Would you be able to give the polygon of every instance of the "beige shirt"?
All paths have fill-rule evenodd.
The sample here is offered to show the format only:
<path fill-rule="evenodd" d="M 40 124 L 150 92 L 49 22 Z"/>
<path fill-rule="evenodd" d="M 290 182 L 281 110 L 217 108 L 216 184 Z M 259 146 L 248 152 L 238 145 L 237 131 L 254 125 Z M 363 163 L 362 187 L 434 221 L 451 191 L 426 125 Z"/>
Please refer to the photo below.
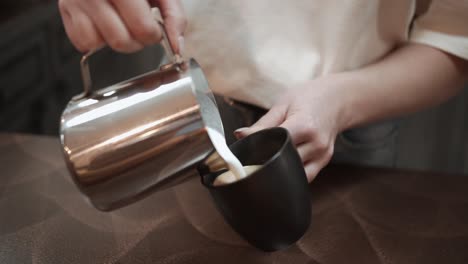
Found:
<path fill-rule="evenodd" d="M 236 99 L 268 108 L 286 91 L 296 83 L 331 73 L 355 69 L 378 60 L 398 46 L 408 41 L 430 45 L 462 58 L 468 59 L 468 0 L 436 0 L 424 2 L 413 0 L 302 0 L 185 0 L 184 4 L 189 20 L 189 27 L 186 36 L 186 56 L 194 56 L 205 70 L 211 89 L 216 92 Z"/>

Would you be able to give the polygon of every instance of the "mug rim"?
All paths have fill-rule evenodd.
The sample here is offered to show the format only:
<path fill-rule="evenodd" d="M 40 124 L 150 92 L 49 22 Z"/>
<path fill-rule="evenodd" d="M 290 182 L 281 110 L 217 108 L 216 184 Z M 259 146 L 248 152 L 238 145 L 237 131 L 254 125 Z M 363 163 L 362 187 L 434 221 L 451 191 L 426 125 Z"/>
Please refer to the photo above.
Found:
<path fill-rule="evenodd" d="M 215 172 L 211 172 L 200 176 L 201 178 L 202 184 L 206 187 L 210 189 L 217 190 L 222 189 L 229 188 L 233 187 L 236 183 L 244 182 L 248 180 L 254 175 L 261 172 L 263 170 L 278 158 L 284 150 L 289 142 L 291 141 L 290 135 L 287 129 L 282 127 L 270 127 L 272 128 L 263 129 L 253 133 L 235 142 L 229 146 L 230 149 L 236 145 L 241 144 L 245 141 L 250 137 L 257 136 L 264 133 L 271 133 L 277 131 L 281 132 L 285 138 L 282 144 L 278 149 L 275 154 L 270 157 L 264 164 L 262 164 L 260 168 L 252 173 L 241 179 L 230 183 L 217 186 L 214 186 L 211 182 L 211 184 L 205 183 L 204 176 L 223 172 L 228 171 L 228 169 L 220 170 Z M 242 165 L 245 167 L 250 165 Z"/>

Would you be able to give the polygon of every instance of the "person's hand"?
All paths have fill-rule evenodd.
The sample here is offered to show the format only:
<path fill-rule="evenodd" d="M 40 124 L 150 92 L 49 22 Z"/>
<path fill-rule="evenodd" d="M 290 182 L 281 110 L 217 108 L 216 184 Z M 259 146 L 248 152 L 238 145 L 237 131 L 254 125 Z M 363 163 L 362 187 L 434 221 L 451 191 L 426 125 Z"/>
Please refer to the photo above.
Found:
<path fill-rule="evenodd" d="M 331 78 L 322 78 L 305 83 L 295 87 L 271 108 L 269 112 L 263 116 L 260 120 L 250 127 L 236 130 L 235 134 L 239 139 L 259 130 L 271 127 L 281 126 L 288 129 L 301 157 L 306 173 L 309 182 L 313 180 L 317 174 L 329 161 L 333 153 L 335 138 L 342 128 L 341 115 L 342 110 L 341 105 L 340 95 L 335 87 L 341 84 Z"/>
<path fill-rule="evenodd" d="M 71 41 L 78 50 L 82 52 L 86 52 L 102 46 L 106 44 L 116 51 L 129 53 L 140 49 L 147 45 L 151 45 L 160 41 L 162 37 L 161 30 L 151 11 L 151 7 L 158 7 L 164 20 L 168 34 L 169 40 L 175 52 L 180 53 L 183 48 L 183 33 L 187 23 L 180 0 L 59 0 L 59 8 L 66 31 Z"/>

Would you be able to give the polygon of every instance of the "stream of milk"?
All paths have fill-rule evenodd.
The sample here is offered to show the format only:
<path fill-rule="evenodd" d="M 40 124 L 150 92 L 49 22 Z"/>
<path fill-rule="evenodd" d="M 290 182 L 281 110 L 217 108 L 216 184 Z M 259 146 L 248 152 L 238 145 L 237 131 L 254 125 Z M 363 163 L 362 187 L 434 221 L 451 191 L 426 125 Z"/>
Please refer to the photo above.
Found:
<path fill-rule="evenodd" d="M 225 137 L 218 131 L 208 127 L 207 130 L 208 135 L 209 135 L 215 149 L 220 156 L 226 163 L 229 169 L 234 175 L 236 180 L 242 179 L 247 176 L 247 174 L 242 164 L 237 158 L 231 151 L 226 143 Z"/>

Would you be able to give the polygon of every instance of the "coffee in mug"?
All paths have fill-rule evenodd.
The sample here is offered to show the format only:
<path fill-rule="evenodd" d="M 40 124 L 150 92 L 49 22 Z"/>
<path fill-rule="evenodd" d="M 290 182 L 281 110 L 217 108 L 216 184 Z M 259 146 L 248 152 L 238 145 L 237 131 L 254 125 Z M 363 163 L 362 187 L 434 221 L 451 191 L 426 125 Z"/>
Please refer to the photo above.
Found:
<path fill-rule="evenodd" d="M 216 177 L 216 178 L 213 183 L 213 186 L 220 186 L 232 183 L 237 181 L 241 178 L 239 178 L 230 170 L 229 170 L 225 172 Z M 246 177 L 261 168 L 261 165 L 250 165 L 248 166 L 244 166 L 243 169 L 246 175 Z"/>

